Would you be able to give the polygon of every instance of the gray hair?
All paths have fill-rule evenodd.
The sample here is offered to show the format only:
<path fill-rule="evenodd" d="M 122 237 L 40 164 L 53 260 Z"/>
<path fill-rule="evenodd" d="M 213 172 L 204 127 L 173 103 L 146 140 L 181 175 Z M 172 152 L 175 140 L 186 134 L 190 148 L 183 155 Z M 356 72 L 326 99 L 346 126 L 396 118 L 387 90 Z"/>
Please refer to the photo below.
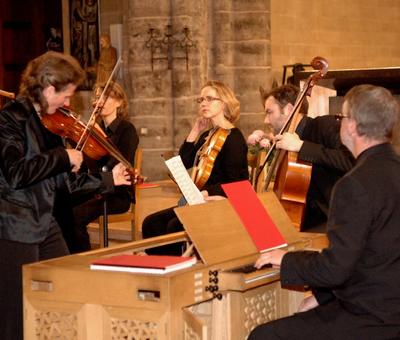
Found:
<path fill-rule="evenodd" d="M 399 103 L 389 90 L 379 86 L 367 85 L 359 85 L 354 87 L 345 95 L 344 100 L 347 101 L 348 112 L 349 116 L 355 120 L 357 124 L 357 132 L 362 136 L 381 141 L 386 141 L 391 139 L 394 128 L 399 118 L 400 112 L 400 108 Z"/>

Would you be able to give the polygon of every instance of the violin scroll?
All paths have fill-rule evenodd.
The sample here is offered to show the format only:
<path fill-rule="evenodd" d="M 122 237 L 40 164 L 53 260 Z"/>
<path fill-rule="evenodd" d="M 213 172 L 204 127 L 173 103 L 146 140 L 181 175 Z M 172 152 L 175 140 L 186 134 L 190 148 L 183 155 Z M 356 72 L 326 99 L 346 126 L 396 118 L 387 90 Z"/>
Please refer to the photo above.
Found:
<path fill-rule="evenodd" d="M 5 91 L 0 89 L 0 96 L 3 96 L 10 99 L 15 99 L 15 94 L 11 92 Z"/>

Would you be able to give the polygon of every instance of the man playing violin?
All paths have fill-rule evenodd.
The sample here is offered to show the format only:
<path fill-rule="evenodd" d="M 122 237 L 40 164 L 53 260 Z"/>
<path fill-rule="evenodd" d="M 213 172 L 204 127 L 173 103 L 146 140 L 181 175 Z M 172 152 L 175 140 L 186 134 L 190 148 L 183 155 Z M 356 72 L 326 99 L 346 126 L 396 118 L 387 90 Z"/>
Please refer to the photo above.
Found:
<path fill-rule="evenodd" d="M 213 138 L 220 133 L 226 136 L 214 161 L 203 186 L 201 180 L 196 183 L 206 200 L 211 200 L 217 196 L 225 196 L 220 184 L 248 179 L 247 152 L 246 142 L 240 130 L 233 124 L 239 119 L 240 111 L 240 104 L 233 92 L 227 85 L 218 81 L 208 81 L 201 90 L 201 95 L 197 100 L 199 107 L 199 115 L 186 139 L 180 148 L 179 153 L 186 168 L 194 167 L 194 171 L 207 172 L 197 168 L 201 164 L 205 165 L 210 163 L 202 162 L 203 157 L 207 158 L 209 147 L 213 142 Z M 184 230 L 172 207 L 146 217 L 142 226 L 143 237 L 147 238 Z M 180 245 L 169 245 L 146 250 L 150 254 L 167 254 L 180 255 L 182 251 Z"/>
<path fill-rule="evenodd" d="M 356 165 L 335 184 L 327 222 L 329 246 L 321 251 L 294 251 L 272 250 L 261 255 L 254 265 L 258 268 L 269 263 L 279 268 L 282 285 L 302 285 L 325 290 L 323 294 L 310 295 L 301 306 L 301 313 L 259 326 L 249 335 L 249 340 L 273 339 L 299 340 L 306 339 L 341 339 L 345 340 L 362 339 L 384 340 L 400 338 L 400 287 L 398 280 L 400 273 L 400 252 L 399 248 L 400 232 L 399 224 L 400 216 L 400 182 L 398 178 L 400 170 L 400 158 L 394 150 L 391 141 L 393 130 L 399 120 L 400 112 L 399 103 L 387 89 L 371 85 L 360 85 L 353 88 L 346 94 L 342 109 L 343 115 L 340 131 L 341 140 L 356 158 Z"/>
<path fill-rule="evenodd" d="M 47 52 L 28 63 L 22 75 L 19 94 L 17 99 L 6 104 L 0 114 L 0 212 L 0 308 L 2 317 L 0 323 L 1 339 L 23 339 L 22 298 L 22 264 L 68 255 L 68 250 L 54 215 L 56 197 L 59 188 L 68 188 L 69 192 L 94 193 L 103 193 L 112 192 L 115 186 L 130 184 L 129 175 L 122 164 L 116 165 L 111 172 L 90 175 L 77 173 L 81 165 L 83 157 L 81 151 L 65 148 L 60 137 L 47 130 L 41 122 L 42 115 L 52 115 L 59 107 L 68 106 L 76 88 L 84 80 L 84 71 L 73 57 L 56 52 Z"/>
<path fill-rule="evenodd" d="M 292 111 L 300 90 L 294 85 L 288 84 L 274 88 L 269 92 L 261 91 L 261 96 L 265 111 L 265 123 L 270 125 L 275 133 L 276 147 L 289 151 L 298 152 L 298 159 L 304 161 L 312 163 L 312 170 L 310 186 L 307 195 L 305 216 L 302 230 L 325 231 L 325 226 L 331 193 L 333 186 L 338 179 L 354 166 L 354 158 L 347 148 L 341 143 L 339 134 L 340 122 L 335 116 L 329 115 L 312 118 L 306 116 L 308 109 L 308 102 L 303 100 L 298 121 L 296 123 L 295 133 L 278 134 Z"/>

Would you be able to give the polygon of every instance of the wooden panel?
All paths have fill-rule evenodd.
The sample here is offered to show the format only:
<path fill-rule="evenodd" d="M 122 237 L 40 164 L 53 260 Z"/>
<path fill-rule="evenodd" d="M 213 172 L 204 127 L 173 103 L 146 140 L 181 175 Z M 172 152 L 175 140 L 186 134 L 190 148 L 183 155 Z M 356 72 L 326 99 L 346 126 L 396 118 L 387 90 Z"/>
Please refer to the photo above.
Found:
<path fill-rule="evenodd" d="M 250 255 L 256 255 L 258 251 L 245 228 L 228 200 L 221 200 L 198 205 L 181 207 L 175 210 L 190 238 L 192 240 L 204 263 L 208 265 Z M 281 232 L 288 243 L 298 242 L 301 236 L 294 227 L 290 219 L 273 192 L 267 192 L 258 195 L 272 219 Z"/>
<path fill-rule="evenodd" d="M 181 207 L 174 210 L 175 211 L 194 244 L 200 256 L 205 264 L 209 265 L 257 253 L 257 249 L 255 245 L 228 200 L 220 200 L 198 205 Z"/>

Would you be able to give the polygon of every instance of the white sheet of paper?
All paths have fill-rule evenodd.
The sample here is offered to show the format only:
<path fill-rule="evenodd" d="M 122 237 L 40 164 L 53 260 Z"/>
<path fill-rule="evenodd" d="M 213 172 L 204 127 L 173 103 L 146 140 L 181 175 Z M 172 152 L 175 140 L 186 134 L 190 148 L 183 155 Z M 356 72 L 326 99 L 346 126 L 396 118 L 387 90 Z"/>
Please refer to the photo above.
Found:
<path fill-rule="evenodd" d="M 197 204 L 206 203 L 203 196 L 190 177 L 179 155 L 166 160 L 165 162 L 173 177 L 177 183 L 182 193 L 189 205 L 193 205 Z"/>

